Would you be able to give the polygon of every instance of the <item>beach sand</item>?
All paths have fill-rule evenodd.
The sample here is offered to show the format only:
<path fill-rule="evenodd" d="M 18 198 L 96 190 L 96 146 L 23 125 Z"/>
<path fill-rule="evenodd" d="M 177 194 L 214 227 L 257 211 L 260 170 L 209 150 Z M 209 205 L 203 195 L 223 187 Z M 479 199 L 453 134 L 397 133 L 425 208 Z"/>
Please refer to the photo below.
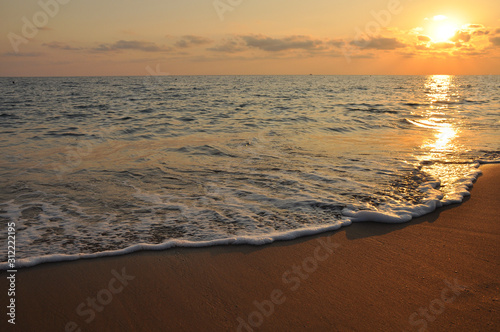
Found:
<path fill-rule="evenodd" d="M 471 192 L 472 196 L 459 205 L 449 206 L 405 224 L 363 223 L 345 227 L 336 232 L 263 246 L 232 246 L 190 249 L 174 249 L 161 252 L 143 252 L 123 256 L 43 265 L 21 270 L 17 273 L 16 296 L 16 330 L 23 331 L 217 331 L 419 331 L 495 331 L 500 325 L 499 260 L 500 246 L 500 165 L 483 165 L 483 172 Z M 1 272 L 2 310 L 6 311 L 6 273 Z M 3 314 L 1 331 L 7 325 Z"/>

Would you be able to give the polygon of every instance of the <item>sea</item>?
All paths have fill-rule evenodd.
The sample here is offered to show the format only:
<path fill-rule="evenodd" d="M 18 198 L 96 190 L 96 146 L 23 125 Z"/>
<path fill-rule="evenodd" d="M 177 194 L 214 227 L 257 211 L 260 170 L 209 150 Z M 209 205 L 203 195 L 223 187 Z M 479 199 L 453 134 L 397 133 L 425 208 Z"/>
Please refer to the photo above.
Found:
<path fill-rule="evenodd" d="M 500 76 L 311 76 L 185 76 L 0 78 L 0 269 L 8 269 L 10 236 L 15 236 L 15 268 L 22 268 L 42 263 L 123 254 L 141 250 L 163 250 L 174 247 L 195 247 L 244 244 L 259 245 L 335 230 L 355 222 L 407 223 L 442 206 L 461 202 L 481 172 L 479 164 L 500 162 Z"/>

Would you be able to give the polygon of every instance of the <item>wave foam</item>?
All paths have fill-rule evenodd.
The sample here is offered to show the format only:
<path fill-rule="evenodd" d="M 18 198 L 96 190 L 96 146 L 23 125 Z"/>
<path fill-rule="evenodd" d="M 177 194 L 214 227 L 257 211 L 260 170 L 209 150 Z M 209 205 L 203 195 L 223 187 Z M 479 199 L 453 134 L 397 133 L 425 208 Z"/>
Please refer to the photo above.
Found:
<path fill-rule="evenodd" d="M 347 226 L 351 224 L 351 220 L 345 219 L 334 225 L 295 230 L 279 234 L 264 236 L 246 236 L 198 242 L 193 241 L 173 240 L 159 244 L 147 244 L 143 243 L 134 245 L 120 250 L 106 251 L 89 254 L 66 255 L 62 254 L 50 255 L 16 260 L 15 269 L 26 268 L 45 263 L 51 263 L 103 257 L 124 255 L 140 251 L 158 251 L 178 247 L 190 248 L 229 245 L 251 245 L 258 246 L 280 241 L 292 240 L 298 238 L 337 230 L 343 226 Z M 0 263 L 0 270 L 5 270 L 9 269 L 8 262 Z"/>
<path fill-rule="evenodd" d="M 39 264 L 69 261 L 102 257 L 123 255 L 140 251 L 156 251 L 179 247 L 191 248 L 196 247 L 206 247 L 224 245 L 251 245 L 258 246 L 280 241 L 292 240 L 298 238 L 337 230 L 354 222 L 406 223 L 416 218 L 432 212 L 442 206 L 462 202 L 464 197 L 470 195 L 469 191 L 473 183 L 482 172 L 479 168 L 479 163 L 471 165 L 476 168 L 471 170 L 468 176 L 460 180 L 459 184 L 444 200 L 442 193 L 436 189 L 439 185 L 439 181 L 432 180 L 422 184 L 418 189 L 427 194 L 428 199 L 420 204 L 414 205 L 410 207 L 396 203 L 383 205 L 377 210 L 364 210 L 358 211 L 348 208 L 342 210 L 343 217 L 334 224 L 323 226 L 316 226 L 284 232 L 276 232 L 264 235 L 248 236 L 238 236 L 207 241 L 172 240 L 159 244 L 140 243 L 123 249 L 105 251 L 87 254 L 77 254 L 71 255 L 57 254 L 26 258 L 16 260 L 15 268 L 28 268 Z M 8 263 L 3 261 L 0 265 L 0 271 L 9 269 Z M 20 213 L 9 209 L 10 214 Z M 149 199 L 151 197 L 141 196 Z"/>

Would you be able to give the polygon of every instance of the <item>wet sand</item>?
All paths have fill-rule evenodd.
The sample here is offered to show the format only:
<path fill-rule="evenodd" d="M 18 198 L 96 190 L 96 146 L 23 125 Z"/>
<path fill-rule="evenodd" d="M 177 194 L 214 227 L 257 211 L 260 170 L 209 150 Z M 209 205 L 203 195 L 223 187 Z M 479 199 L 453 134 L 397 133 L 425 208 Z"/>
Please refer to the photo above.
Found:
<path fill-rule="evenodd" d="M 360 223 L 330 233 L 263 246 L 235 246 L 187 249 L 174 249 L 161 252 L 142 252 L 124 256 L 41 265 L 18 271 L 16 283 L 16 331 L 297 331 L 495 331 L 500 325 L 500 165 L 483 165 L 483 172 L 471 192 L 472 196 L 459 205 L 446 207 L 405 224 Z M 3 314 L 1 331 L 14 329 L 6 321 L 7 286 L 6 272 L 1 272 L 0 281 Z"/>

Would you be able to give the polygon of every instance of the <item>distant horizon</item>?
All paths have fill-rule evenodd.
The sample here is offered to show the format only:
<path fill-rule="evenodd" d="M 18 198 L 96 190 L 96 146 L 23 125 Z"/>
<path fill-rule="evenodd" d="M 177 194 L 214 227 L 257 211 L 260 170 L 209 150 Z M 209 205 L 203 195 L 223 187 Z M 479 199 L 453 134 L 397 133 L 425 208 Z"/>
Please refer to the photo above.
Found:
<path fill-rule="evenodd" d="M 263 76 L 261 77 L 270 76 L 339 76 L 500 76 L 500 74 L 461 74 L 457 75 L 451 74 L 174 74 L 170 75 L 99 75 L 91 75 L 87 76 L 83 75 L 74 76 L 68 75 L 70 76 L 0 76 L 1 79 L 8 78 L 91 78 L 114 77 L 190 77 L 188 76 L 194 77 L 198 76 L 202 77 L 209 76 Z"/>
<path fill-rule="evenodd" d="M 439 72 L 445 75 L 500 75 L 500 1 L 479 0 L 472 3 L 466 0 L 422 1 L 400 0 L 356 0 L 333 3 L 327 0 L 274 2 L 259 0 L 246 1 L 212 0 L 202 3 L 151 0 L 118 4 L 106 1 L 90 0 L 84 2 L 67 0 L 28 0 L 21 2 L 2 2 L 0 36 L 0 77 L 80 77 L 164 75 L 312 75 L 434 75 Z"/>

